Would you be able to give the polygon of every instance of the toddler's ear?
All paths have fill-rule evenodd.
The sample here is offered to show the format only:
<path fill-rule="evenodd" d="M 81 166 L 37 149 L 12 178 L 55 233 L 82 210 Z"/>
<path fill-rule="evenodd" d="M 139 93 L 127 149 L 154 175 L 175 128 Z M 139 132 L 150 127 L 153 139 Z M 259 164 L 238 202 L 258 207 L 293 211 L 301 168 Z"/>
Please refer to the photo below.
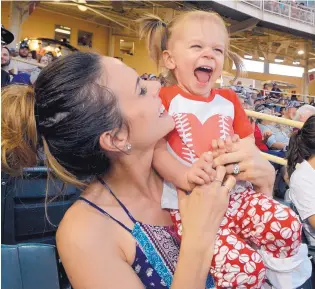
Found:
<path fill-rule="evenodd" d="M 163 60 L 164 64 L 167 69 L 172 70 L 176 68 L 176 65 L 174 60 L 169 50 L 165 50 L 164 52 L 163 50 Z"/>

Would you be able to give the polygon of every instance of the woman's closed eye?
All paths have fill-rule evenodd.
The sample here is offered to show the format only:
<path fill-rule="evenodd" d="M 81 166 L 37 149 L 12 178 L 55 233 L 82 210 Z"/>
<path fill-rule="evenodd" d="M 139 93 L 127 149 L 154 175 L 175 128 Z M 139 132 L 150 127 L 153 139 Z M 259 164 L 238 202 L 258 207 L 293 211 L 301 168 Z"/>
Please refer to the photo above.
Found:
<path fill-rule="evenodd" d="M 138 95 L 143 96 L 147 93 L 147 88 L 145 87 L 141 87 L 140 90 L 140 94 Z"/>

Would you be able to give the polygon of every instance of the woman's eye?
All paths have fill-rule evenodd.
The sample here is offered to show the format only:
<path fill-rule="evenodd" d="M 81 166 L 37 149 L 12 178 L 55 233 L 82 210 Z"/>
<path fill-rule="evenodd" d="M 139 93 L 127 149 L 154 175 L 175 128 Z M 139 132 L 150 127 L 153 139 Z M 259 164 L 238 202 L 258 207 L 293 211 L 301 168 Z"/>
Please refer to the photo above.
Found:
<path fill-rule="evenodd" d="M 145 87 L 141 87 L 140 90 L 140 94 L 141 96 L 146 94 L 147 92 L 147 88 Z"/>

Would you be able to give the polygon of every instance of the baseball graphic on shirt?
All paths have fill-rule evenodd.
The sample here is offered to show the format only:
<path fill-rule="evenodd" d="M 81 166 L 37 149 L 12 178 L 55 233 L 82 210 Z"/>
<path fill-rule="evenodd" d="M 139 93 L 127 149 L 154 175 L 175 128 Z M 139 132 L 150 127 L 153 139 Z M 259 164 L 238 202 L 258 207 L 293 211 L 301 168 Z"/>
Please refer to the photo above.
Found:
<path fill-rule="evenodd" d="M 260 254 L 256 252 L 253 252 L 251 256 L 251 259 L 256 263 L 260 263 L 262 260 L 262 258 Z"/>
<path fill-rule="evenodd" d="M 238 259 L 239 253 L 236 249 L 233 249 L 229 251 L 227 255 L 227 258 L 230 260 L 235 260 L 237 257 Z"/>
<path fill-rule="evenodd" d="M 234 246 L 235 249 L 238 250 L 242 250 L 245 246 L 243 242 L 239 241 L 237 241 L 237 242 Z"/>
<path fill-rule="evenodd" d="M 271 251 L 272 251 L 272 252 L 277 250 L 277 247 L 273 244 L 267 244 L 267 248 Z"/>
<path fill-rule="evenodd" d="M 254 199 L 250 201 L 250 205 L 252 206 L 256 206 L 258 204 L 259 200 L 258 199 Z"/>
<path fill-rule="evenodd" d="M 248 279 L 248 275 L 245 273 L 239 273 L 236 278 L 237 284 L 241 285 L 247 281 Z"/>
<path fill-rule="evenodd" d="M 285 210 L 281 208 L 280 208 L 277 210 L 276 211 L 274 215 L 275 218 L 279 220 L 286 220 L 289 216 L 288 212 Z"/>
<path fill-rule="evenodd" d="M 294 232 L 296 233 L 293 233 L 292 238 L 293 241 L 295 241 L 299 238 L 300 234 L 298 232 Z"/>
<path fill-rule="evenodd" d="M 239 273 L 240 271 L 240 266 L 235 264 L 231 265 L 227 271 L 235 273 Z"/>
<path fill-rule="evenodd" d="M 229 235 L 226 240 L 228 244 L 233 245 L 234 245 L 238 242 L 237 237 L 233 235 Z"/>
<path fill-rule="evenodd" d="M 282 228 L 282 230 L 281 228 L 280 233 L 283 239 L 289 239 L 292 235 L 292 230 L 290 228 L 286 227 Z"/>
<path fill-rule="evenodd" d="M 256 266 L 254 262 L 253 261 L 249 261 L 249 262 L 245 264 L 244 269 L 247 274 L 251 274 L 252 273 L 256 270 Z"/>
<path fill-rule="evenodd" d="M 275 237 L 271 232 L 267 232 L 266 235 L 266 239 L 272 241 L 276 240 L 275 239 Z"/>
<path fill-rule="evenodd" d="M 298 232 L 300 230 L 301 226 L 301 224 L 297 221 L 293 221 L 291 224 L 291 228 L 294 232 Z"/>
<path fill-rule="evenodd" d="M 248 215 L 251 217 L 255 216 L 256 212 L 256 208 L 254 207 L 253 207 L 248 211 Z"/>
<path fill-rule="evenodd" d="M 281 226 L 280 222 L 276 221 L 275 221 L 273 222 L 272 222 L 270 227 L 273 232 L 279 232 L 281 230 Z"/>
<path fill-rule="evenodd" d="M 236 273 L 229 273 L 231 272 L 224 274 L 224 280 L 231 283 L 235 281 L 236 277 L 235 278 Z"/>
<path fill-rule="evenodd" d="M 273 215 L 270 211 L 266 211 L 266 213 L 265 211 L 262 217 L 262 221 L 265 223 L 269 222 L 271 219 Z"/>
<path fill-rule="evenodd" d="M 240 254 L 239 259 L 240 263 L 244 264 L 248 262 L 250 259 L 248 255 L 246 254 Z"/>
<path fill-rule="evenodd" d="M 249 277 L 248 284 L 254 284 L 256 282 L 257 278 L 257 277 L 252 275 L 252 276 Z"/>
<path fill-rule="evenodd" d="M 279 247 L 283 247 L 286 243 L 284 240 L 280 239 L 279 239 L 275 241 L 275 244 Z"/>

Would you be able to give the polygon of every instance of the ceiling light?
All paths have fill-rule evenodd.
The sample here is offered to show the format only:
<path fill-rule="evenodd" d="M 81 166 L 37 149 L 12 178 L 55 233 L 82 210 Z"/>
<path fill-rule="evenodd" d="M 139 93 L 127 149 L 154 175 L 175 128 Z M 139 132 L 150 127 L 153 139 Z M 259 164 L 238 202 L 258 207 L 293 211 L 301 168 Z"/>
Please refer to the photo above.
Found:
<path fill-rule="evenodd" d="M 264 61 L 266 59 L 263 57 L 259 57 L 260 60 Z"/>
<path fill-rule="evenodd" d="M 280 63 L 284 62 L 284 59 L 279 58 L 275 58 L 274 60 L 276 63 Z"/>
<path fill-rule="evenodd" d="M 299 65 L 300 63 L 300 61 L 296 60 L 294 62 L 293 60 L 293 65 Z"/>
<path fill-rule="evenodd" d="M 307 72 L 310 72 L 308 73 L 315 72 L 315 68 L 314 68 L 312 69 L 311 69 Z"/>
<path fill-rule="evenodd" d="M 252 59 L 253 57 L 253 56 L 246 54 L 245 53 L 244 58 L 248 59 Z"/>
<path fill-rule="evenodd" d="M 79 10 L 83 12 L 87 11 L 88 8 L 86 6 L 82 5 L 79 5 L 77 6 Z M 80 4 L 86 4 L 86 1 L 84 0 L 77 0 L 76 2 Z"/>
<path fill-rule="evenodd" d="M 304 54 L 304 50 L 300 50 L 296 53 L 298 53 L 298 55 L 303 55 Z"/>
<path fill-rule="evenodd" d="M 72 33 L 68 30 L 63 29 L 57 28 L 56 27 L 55 32 L 63 33 L 61 34 L 66 34 L 70 35 Z"/>
<path fill-rule="evenodd" d="M 120 42 L 124 42 L 124 39 L 120 39 Z"/>

